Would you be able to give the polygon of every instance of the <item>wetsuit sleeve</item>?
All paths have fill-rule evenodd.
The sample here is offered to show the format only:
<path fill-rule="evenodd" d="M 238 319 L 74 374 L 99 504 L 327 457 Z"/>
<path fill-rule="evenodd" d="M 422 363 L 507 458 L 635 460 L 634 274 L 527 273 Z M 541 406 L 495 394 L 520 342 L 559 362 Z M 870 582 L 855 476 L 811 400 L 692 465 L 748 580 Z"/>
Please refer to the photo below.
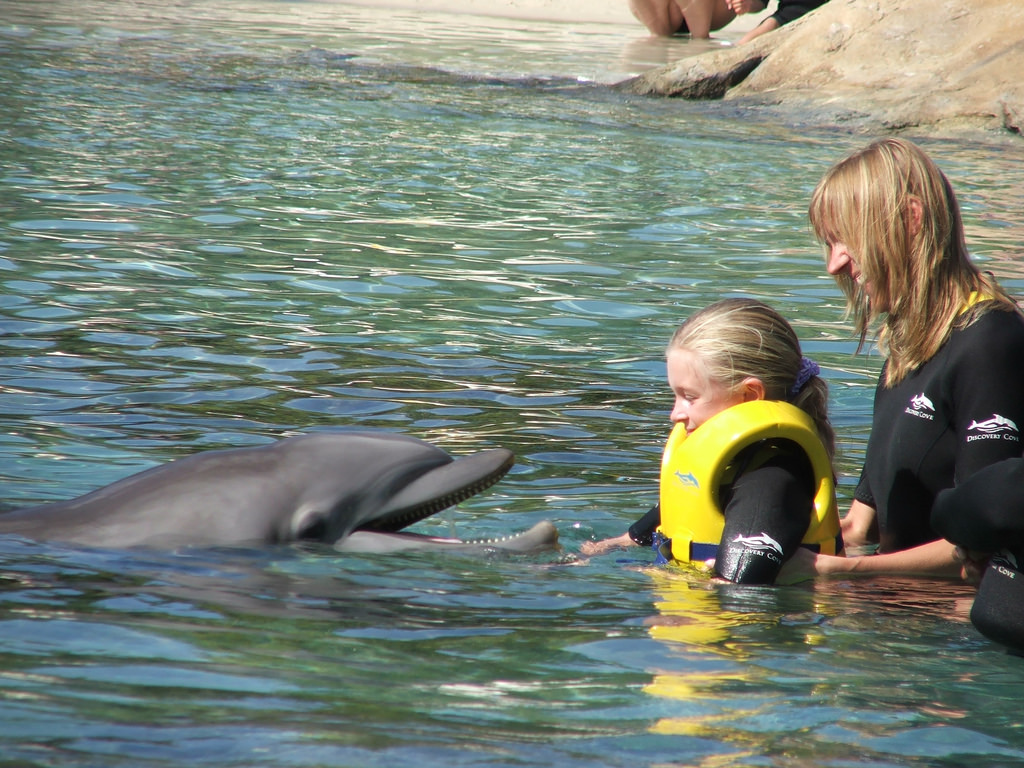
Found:
<path fill-rule="evenodd" d="M 809 12 L 825 4 L 828 0 L 780 0 L 777 10 L 772 16 L 781 26 L 791 22 L 799 18 Z"/>
<path fill-rule="evenodd" d="M 645 515 L 630 526 L 628 530 L 628 534 L 633 541 L 640 546 L 649 547 L 652 545 L 653 535 L 661 521 L 660 514 L 660 504 L 655 504 Z"/>
<path fill-rule="evenodd" d="M 867 476 L 866 465 L 862 470 L 860 478 L 854 492 L 854 499 L 873 508 L 877 509 L 877 505 Z"/>
<path fill-rule="evenodd" d="M 938 494 L 932 509 L 931 522 L 936 531 L 946 539 L 969 550 L 990 554 L 1007 548 L 1015 553 L 1024 549 L 1024 457 L 1016 457 L 994 464 L 979 471 L 967 481 L 953 488 L 947 489 Z"/>
<path fill-rule="evenodd" d="M 772 584 L 783 564 L 798 548 L 808 528 L 813 501 L 813 482 L 809 463 L 805 456 L 789 455 L 744 473 L 733 485 L 724 509 L 725 525 L 715 561 L 715 575 L 729 581 L 746 584 Z"/>
<path fill-rule="evenodd" d="M 963 348 L 954 363 L 956 368 L 952 398 L 955 405 L 954 423 L 957 445 L 955 460 L 955 482 L 959 484 L 982 468 L 999 461 L 1021 455 L 1022 447 L 1021 432 L 1024 428 L 1024 335 L 1024 327 L 1011 312 L 990 311 L 964 331 Z"/>

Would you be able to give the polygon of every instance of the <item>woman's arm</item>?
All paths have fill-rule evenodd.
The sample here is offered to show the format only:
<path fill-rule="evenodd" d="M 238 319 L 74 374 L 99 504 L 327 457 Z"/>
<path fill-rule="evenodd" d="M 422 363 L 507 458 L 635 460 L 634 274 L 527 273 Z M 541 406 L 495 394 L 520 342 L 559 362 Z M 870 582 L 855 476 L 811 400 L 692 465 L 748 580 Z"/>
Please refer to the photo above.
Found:
<path fill-rule="evenodd" d="M 816 554 L 804 549 L 794 555 L 783 567 L 777 582 L 781 584 L 791 584 L 821 576 L 852 575 L 914 574 L 941 577 L 963 577 L 963 565 L 957 557 L 955 545 L 945 540 L 939 540 L 897 552 L 856 557 L 842 557 Z"/>
<path fill-rule="evenodd" d="M 1024 324 L 1016 313 L 991 310 L 966 329 L 952 336 L 949 343 L 956 344 L 952 358 L 954 376 L 953 397 L 953 421 L 956 432 L 955 483 L 960 485 L 976 472 L 992 464 L 1021 455 L 1021 431 L 1024 427 L 1024 367 L 1020 364 L 1024 356 Z"/>

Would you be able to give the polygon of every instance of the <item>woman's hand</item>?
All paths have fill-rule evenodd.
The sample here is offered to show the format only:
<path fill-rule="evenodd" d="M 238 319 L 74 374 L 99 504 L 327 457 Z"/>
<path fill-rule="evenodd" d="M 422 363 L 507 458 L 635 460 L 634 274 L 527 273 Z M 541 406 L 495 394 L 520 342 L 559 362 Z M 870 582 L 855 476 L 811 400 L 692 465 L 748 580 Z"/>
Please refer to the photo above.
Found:
<path fill-rule="evenodd" d="M 862 502 L 854 500 L 847 513 L 840 522 L 845 547 L 865 547 L 878 543 L 876 512 L 874 508 Z"/>
<path fill-rule="evenodd" d="M 961 578 L 968 583 L 974 585 L 978 585 L 991 557 L 990 553 L 985 553 L 966 550 L 957 546 L 954 551 L 954 558 L 961 564 Z"/>
<path fill-rule="evenodd" d="M 778 585 L 792 585 L 805 581 L 812 580 L 820 574 L 818 559 L 825 556 L 817 555 L 809 549 L 801 546 L 794 553 L 783 565 L 778 574 L 774 583 Z"/>

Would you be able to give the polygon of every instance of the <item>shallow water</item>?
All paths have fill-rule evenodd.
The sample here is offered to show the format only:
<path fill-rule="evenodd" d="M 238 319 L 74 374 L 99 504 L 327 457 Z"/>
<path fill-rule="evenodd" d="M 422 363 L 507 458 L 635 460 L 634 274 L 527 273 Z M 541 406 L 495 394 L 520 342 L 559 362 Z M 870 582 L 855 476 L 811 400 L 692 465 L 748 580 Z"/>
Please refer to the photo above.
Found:
<path fill-rule="evenodd" d="M 344 556 L 311 549 L 149 552 L 87 551 L 14 539 L 1 540 L 0 765 L 80 766 L 563 765 L 1011 765 L 1024 763 L 1017 699 L 1024 666 L 980 637 L 965 619 L 971 591 L 945 583 L 892 581 L 771 589 L 710 586 L 691 573 L 651 569 L 645 552 L 578 563 L 573 555 L 583 539 L 617 533 L 652 503 L 669 405 L 660 353 L 671 330 L 690 311 L 724 295 L 760 296 L 790 316 L 831 383 L 844 497 L 849 495 L 866 439 L 877 356 L 856 356 L 837 291 L 805 224 L 807 195 L 828 164 L 868 138 L 825 130 L 793 129 L 733 106 L 636 99 L 603 87 L 688 44 L 650 45 L 635 28 L 417 16 L 329 3 L 6 3 L 0 29 L 0 280 L 0 498 L 9 508 L 70 496 L 196 450 L 258 443 L 296 432 L 343 427 L 401 430 L 460 454 L 500 444 L 517 452 L 517 466 L 497 487 L 418 527 L 419 531 L 493 537 L 550 518 L 560 529 L 563 552 L 530 558 Z M 976 257 L 1023 296 L 1024 151 L 1017 143 L 923 140 L 958 187 Z"/>

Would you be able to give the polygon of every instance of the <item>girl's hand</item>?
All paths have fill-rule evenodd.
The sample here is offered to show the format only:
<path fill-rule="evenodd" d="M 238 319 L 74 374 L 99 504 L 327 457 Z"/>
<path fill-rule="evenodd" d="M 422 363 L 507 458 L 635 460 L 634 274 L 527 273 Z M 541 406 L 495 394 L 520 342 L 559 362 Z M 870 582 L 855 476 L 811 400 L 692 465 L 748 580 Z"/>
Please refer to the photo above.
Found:
<path fill-rule="evenodd" d="M 586 556 L 594 556 L 604 554 L 613 550 L 636 546 L 635 542 L 631 539 L 628 533 L 617 537 L 596 541 L 586 541 L 581 544 L 580 553 Z"/>

